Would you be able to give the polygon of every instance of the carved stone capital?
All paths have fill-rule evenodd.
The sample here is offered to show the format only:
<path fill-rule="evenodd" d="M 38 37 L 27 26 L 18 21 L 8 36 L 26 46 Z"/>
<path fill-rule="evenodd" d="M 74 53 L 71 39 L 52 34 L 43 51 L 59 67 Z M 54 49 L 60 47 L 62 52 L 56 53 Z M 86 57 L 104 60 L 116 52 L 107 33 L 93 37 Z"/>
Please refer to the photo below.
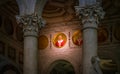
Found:
<path fill-rule="evenodd" d="M 95 5 L 83 7 L 77 6 L 75 6 L 76 14 L 78 17 L 79 15 L 79 19 L 82 20 L 83 25 L 85 23 L 94 23 L 98 24 L 100 19 L 103 19 L 105 14 L 105 12 L 104 12 L 102 7 L 101 7 L 99 3 L 96 3 Z"/>
<path fill-rule="evenodd" d="M 42 17 L 35 14 L 32 14 L 32 15 L 18 16 L 16 16 L 17 22 L 19 25 L 23 27 L 23 30 L 24 34 L 26 33 L 30 33 L 29 34 L 34 32 L 38 33 L 39 28 L 43 27 L 45 24 L 45 22 L 42 18 Z"/>

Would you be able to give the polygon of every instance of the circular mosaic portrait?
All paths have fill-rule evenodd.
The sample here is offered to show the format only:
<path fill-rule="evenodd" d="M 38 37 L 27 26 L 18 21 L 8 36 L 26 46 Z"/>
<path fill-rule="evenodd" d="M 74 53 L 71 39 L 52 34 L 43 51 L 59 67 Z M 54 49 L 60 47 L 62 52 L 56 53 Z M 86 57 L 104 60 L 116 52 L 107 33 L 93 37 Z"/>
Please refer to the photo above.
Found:
<path fill-rule="evenodd" d="M 74 32 L 72 38 L 73 43 L 78 46 L 81 46 L 83 43 L 82 34 L 81 30 L 78 30 Z"/>
<path fill-rule="evenodd" d="M 98 30 L 98 43 L 102 43 L 106 41 L 108 38 L 108 33 L 107 29 L 103 27 L 99 27 Z"/>
<path fill-rule="evenodd" d="M 53 39 L 53 43 L 55 47 L 59 48 L 63 47 L 66 43 L 67 39 L 66 35 L 63 33 L 58 33 L 54 35 Z"/>
<path fill-rule="evenodd" d="M 41 35 L 40 37 L 39 35 L 39 39 L 38 46 L 40 50 L 45 49 L 48 45 L 48 39 L 45 35 Z"/>
<path fill-rule="evenodd" d="M 120 25 L 116 25 L 116 27 L 114 27 L 114 35 L 116 39 L 120 41 Z"/>

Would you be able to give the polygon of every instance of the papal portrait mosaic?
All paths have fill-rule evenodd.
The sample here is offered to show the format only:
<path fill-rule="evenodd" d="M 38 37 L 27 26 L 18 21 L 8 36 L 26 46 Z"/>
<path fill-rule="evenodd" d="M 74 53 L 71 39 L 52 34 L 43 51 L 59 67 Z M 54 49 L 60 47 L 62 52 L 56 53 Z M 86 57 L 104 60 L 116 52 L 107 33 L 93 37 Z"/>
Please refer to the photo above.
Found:
<path fill-rule="evenodd" d="M 80 46 L 83 44 L 82 34 L 81 30 L 78 30 L 74 32 L 72 36 L 72 40 L 75 45 Z"/>
<path fill-rule="evenodd" d="M 67 39 L 66 35 L 63 33 L 58 33 L 54 35 L 53 39 L 53 43 L 55 47 L 59 48 L 63 47 L 66 43 Z"/>

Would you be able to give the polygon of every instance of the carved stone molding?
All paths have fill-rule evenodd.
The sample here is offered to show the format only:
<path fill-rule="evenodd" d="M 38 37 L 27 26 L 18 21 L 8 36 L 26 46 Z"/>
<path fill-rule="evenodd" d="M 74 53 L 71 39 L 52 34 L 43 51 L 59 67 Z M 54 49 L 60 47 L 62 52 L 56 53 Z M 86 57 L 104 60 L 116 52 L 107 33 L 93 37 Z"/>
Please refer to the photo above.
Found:
<path fill-rule="evenodd" d="M 36 14 L 31 14 L 33 15 L 20 16 L 16 16 L 17 21 L 19 25 L 23 27 L 23 32 L 28 32 L 26 31 L 33 32 L 31 31 L 38 32 L 39 28 L 43 27 L 45 25 L 45 21 L 43 20 L 41 16 L 39 16 Z"/>
<path fill-rule="evenodd" d="M 104 13 L 102 6 L 101 8 L 100 3 L 96 3 L 95 5 L 83 7 L 77 6 L 75 6 L 76 14 L 78 17 L 79 15 L 79 19 L 83 21 L 82 22 L 83 24 L 89 22 L 89 23 L 93 23 L 93 22 L 97 24 L 99 23 L 99 20 L 104 18 L 105 12 Z"/>

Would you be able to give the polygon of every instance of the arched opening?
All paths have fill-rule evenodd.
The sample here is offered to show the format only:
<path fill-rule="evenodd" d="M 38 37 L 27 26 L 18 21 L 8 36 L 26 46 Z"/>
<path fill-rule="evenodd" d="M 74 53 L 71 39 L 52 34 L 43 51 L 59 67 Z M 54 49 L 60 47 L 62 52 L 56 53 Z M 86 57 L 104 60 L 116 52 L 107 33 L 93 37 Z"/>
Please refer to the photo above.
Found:
<path fill-rule="evenodd" d="M 50 68 L 50 70 L 48 74 L 75 74 L 75 71 L 73 65 L 69 62 L 65 60 L 58 60 L 54 62 L 50 65 L 49 70 Z"/>

